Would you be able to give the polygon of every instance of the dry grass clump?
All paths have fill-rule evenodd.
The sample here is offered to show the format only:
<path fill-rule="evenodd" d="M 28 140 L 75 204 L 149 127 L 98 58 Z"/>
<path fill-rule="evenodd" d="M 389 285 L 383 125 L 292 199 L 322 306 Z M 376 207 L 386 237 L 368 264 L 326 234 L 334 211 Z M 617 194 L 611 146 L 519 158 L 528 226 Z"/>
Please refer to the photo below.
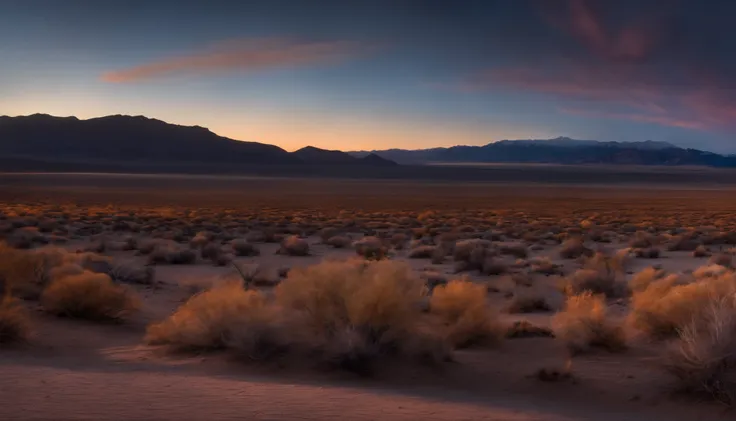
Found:
<path fill-rule="evenodd" d="M 31 323 L 26 310 L 19 301 L 8 295 L 6 295 L 0 302 L 0 345 L 12 343 L 23 342 L 27 340 L 31 333 Z"/>
<path fill-rule="evenodd" d="M 703 245 L 698 245 L 694 251 L 692 253 L 693 257 L 699 258 L 712 256 L 709 250 Z"/>
<path fill-rule="evenodd" d="M 601 348 L 611 351 L 619 351 L 625 348 L 625 336 L 622 327 L 618 324 L 613 322 L 608 314 L 605 298 L 587 291 L 582 294 L 568 297 L 564 309 L 553 317 L 552 323 L 555 336 L 563 342 L 572 353 L 580 353 L 587 352 L 594 348 Z"/>
<path fill-rule="evenodd" d="M 55 315 L 101 321 L 106 320 L 120 320 L 128 316 L 139 308 L 139 303 L 136 297 L 124 287 L 113 283 L 108 275 L 86 271 L 81 274 L 68 276 L 55 280 L 44 290 L 41 296 L 41 303 L 45 311 Z"/>
<path fill-rule="evenodd" d="M 300 238 L 297 236 L 289 236 L 281 242 L 280 248 L 278 249 L 277 254 L 287 255 L 292 256 L 305 256 L 309 255 L 309 243 L 304 239 Z"/>
<path fill-rule="evenodd" d="M 448 340 L 456 347 L 466 347 L 477 343 L 490 341 L 497 342 L 505 333 L 498 322 L 496 315 L 491 312 L 486 302 L 487 292 L 486 286 L 463 280 L 452 280 L 448 284 L 436 286 L 430 299 L 430 312 L 440 318 L 446 327 Z"/>
<path fill-rule="evenodd" d="M 559 252 L 560 257 L 567 259 L 574 259 L 582 257 L 589 257 L 594 255 L 594 251 L 591 249 L 585 246 L 582 238 L 575 237 L 569 239 L 562 243 Z"/>
<path fill-rule="evenodd" d="M 249 242 L 245 239 L 235 239 L 230 242 L 230 244 L 236 256 L 247 257 L 260 255 L 260 252 L 256 245 Z"/>
<path fill-rule="evenodd" d="M 282 331 L 280 321 L 281 315 L 277 308 L 269 304 L 261 293 L 251 290 L 245 290 L 237 283 L 227 283 L 194 295 L 172 315 L 164 321 L 150 325 L 147 330 L 145 339 L 149 344 L 167 345 L 177 350 L 205 350 L 234 348 L 252 357 L 267 355 L 281 346 L 281 337 Z"/>
<path fill-rule="evenodd" d="M 641 291 L 635 292 L 632 298 L 632 308 L 629 316 L 632 325 L 654 338 L 665 338 L 675 336 L 691 322 L 704 319 L 708 310 L 713 302 L 736 295 L 736 276 L 731 272 L 725 272 L 719 275 L 711 277 L 697 277 L 694 281 L 683 276 L 671 275 L 651 282 L 647 288 Z"/>
<path fill-rule="evenodd" d="M 678 331 L 678 338 L 671 344 L 666 354 L 664 368 L 678 379 L 678 387 L 684 391 L 698 393 L 704 392 L 725 403 L 730 404 L 736 403 L 736 294 L 712 299 L 698 318 L 694 319 Z"/>

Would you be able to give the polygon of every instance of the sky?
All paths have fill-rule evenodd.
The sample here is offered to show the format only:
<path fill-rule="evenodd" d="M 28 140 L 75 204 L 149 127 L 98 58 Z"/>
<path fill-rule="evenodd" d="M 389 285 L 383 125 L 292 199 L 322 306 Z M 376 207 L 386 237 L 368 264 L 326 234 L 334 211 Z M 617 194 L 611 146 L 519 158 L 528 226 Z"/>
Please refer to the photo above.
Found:
<path fill-rule="evenodd" d="M 198 125 L 234 139 L 276 144 L 290 151 L 307 145 L 342 150 L 402 148 L 413 149 L 457 145 L 483 145 L 495 140 L 567 137 L 608 141 L 667 141 L 679 146 L 736 154 L 736 38 L 733 27 L 736 0 L 266 0 L 262 1 L 116 0 L 0 0 L 0 115 L 47 114 L 88 118 L 114 114 L 143 115 L 182 125 Z"/>

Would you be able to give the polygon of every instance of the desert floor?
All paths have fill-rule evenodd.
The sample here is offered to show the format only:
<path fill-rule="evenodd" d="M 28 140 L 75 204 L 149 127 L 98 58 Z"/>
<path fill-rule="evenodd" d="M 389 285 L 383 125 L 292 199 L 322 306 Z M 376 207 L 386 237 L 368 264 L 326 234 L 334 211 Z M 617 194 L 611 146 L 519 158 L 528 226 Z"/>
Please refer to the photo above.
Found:
<path fill-rule="evenodd" d="M 218 266 L 199 258 L 193 265 L 156 264 L 155 285 L 128 285 L 141 297 L 142 309 L 122 325 L 60 318 L 45 313 L 35 301 L 26 303 L 32 314 L 33 334 L 28 342 L 0 347 L 0 418 L 11 420 L 209 420 L 230 419 L 259 420 L 701 420 L 736 419 L 736 412 L 705 398 L 673 393 L 671 377 L 658 366 L 661 345 L 638 341 L 622 354 L 597 351 L 570 358 L 564 345 L 551 337 L 508 339 L 498 346 L 454 350 L 454 360 L 435 368 L 387 362 L 369 376 L 318 369 L 301 358 L 265 362 L 237 360 L 225 352 L 172 354 L 142 341 L 147 326 L 171 315 L 200 285 L 221 283 L 238 276 L 230 265 Z M 323 225 L 340 218 L 360 219 L 347 234 L 352 240 L 404 228 L 401 217 L 414 220 L 427 213 L 451 226 L 472 225 L 478 211 L 494 214 L 488 228 L 505 231 L 496 242 L 500 246 L 524 243 L 529 250 L 526 261 L 547 257 L 559 270 L 559 277 L 535 273 L 513 256 L 501 255 L 498 262 L 509 269 L 500 274 L 464 273 L 468 280 L 489 286 L 489 305 L 498 309 L 505 324 L 524 319 L 539 327 L 550 327 L 554 312 L 505 313 L 515 287 L 507 285 L 511 276 L 522 273 L 538 285 L 554 286 L 558 280 L 580 268 L 580 260 L 560 258 L 560 243 L 525 238 L 514 229 L 541 220 L 578 227 L 585 221 L 605 220 L 622 229 L 601 245 L 587 240 L 586 245 L 613 251 L 629 247 L 629 239 L 638 230 L 665 231 L 675 226 L 696 230 L 736 230 L 736 190 L 712 184 L 688 186 L 660 185 L 568 184 L 435 183 L 410 181 L 306 180 L 249 177 L 38 175 L 0 175 L 0 210 L 8 221 L 30 215 L 36 218 L 59 206 L 73 218 L 76 212 L 107 217 L 123 214 L 135 217 L 148 212 L 169 213 L 171 218 L 240 214 L 283 225 L 284 215 L 298 215 L 293 224 L 307 224 L 311 214 Z M 313 265 L 328 259 L 347 259 L 357 255 L 352 247 L 336 249 L 322 242 L 316 231 L 303 235 L 309 246 L 309 256 L 278 255 L 279 243 L 256 243 L 261 255 L 234 257 L 235 264 L 275 271 Z M 631 258 L 626 277 L 654 265 L 672 273 L 688 272 L 707 265 L 712 254 L 732 252 L 733 245 L 708 245 L 708 257 L 694 257 L 692 251 L 663 249 L 659 258 Z M 420 277 L 429 272 L 451 280 L 457 277 L 452 259 L 434 264 L 427 258 L 409 258 L 410 246 L 391 251 L 390 259 L 406 262 Z M 102 241 L 118 241 L 128 233 L 104 229 L 92 234 L 66 235 L 57 245 L 70 251 L 88 249 Z M 571 360 L 572 379 L 551 382 L 541 381 L 536 374 L 541 369 L 565 370 Z M 146 258 L 135 251 L 111 248 L 101 252 L 115 259 L 145 263 Z M 613 317 L 625 318 L 628 306 L 618 299 L 608 301 Z M 10 239 L 12 227 L 4 231 Z"/>

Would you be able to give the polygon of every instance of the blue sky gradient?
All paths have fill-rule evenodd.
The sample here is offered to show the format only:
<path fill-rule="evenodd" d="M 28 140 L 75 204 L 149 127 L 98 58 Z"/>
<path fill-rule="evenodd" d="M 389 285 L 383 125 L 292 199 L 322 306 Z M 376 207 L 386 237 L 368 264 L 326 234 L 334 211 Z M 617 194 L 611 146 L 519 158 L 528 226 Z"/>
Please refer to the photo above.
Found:
<path fill-rule="evenodd" d="M 646 0 L 635 1 L 573 0 L 373 0 L 258 1 L 8 0 L 0 1 L 0 115 L 44 113 L 85 118 L 113 114 L 144 115 L 179 124 L 204 126 L 231 138 L 276 144 L 290 151 L 306 145 L 341 150 L 430 147 L 469 144 L 479 145 L 502 139 L 568 137 L 587 139 L 629 141 L 656 140 L 720 152 L 735 153 L 736 109 L 733 75 L 736 68 L 736 39 L 731 28 L 736 6 L 732 1 Z"/>

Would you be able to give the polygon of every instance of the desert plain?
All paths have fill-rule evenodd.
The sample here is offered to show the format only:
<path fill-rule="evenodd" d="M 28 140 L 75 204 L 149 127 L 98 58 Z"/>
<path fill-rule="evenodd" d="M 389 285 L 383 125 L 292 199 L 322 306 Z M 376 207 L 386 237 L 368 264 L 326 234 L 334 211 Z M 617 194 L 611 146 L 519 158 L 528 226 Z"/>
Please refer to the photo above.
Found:
<path fill-rule="evenodd" d="M 265 420 L 719 420 L 736 418 L 736 304 L 736 184 L 714 182 L 711 174 L 694 183 L 665 182 L 658 174 L 648 184 L 597 174 L 594 183 L 568 169 L 546 182 L 504 180 L 500 182 L 201 176 L 67 174 L 0 174 L 0 285 L 5 293 L 0 312 L 0 418 L 32 420 L 201 420 L 232 419 Z M 673 179 L 699 178 L 697 169 L 687 169 Z"/>

